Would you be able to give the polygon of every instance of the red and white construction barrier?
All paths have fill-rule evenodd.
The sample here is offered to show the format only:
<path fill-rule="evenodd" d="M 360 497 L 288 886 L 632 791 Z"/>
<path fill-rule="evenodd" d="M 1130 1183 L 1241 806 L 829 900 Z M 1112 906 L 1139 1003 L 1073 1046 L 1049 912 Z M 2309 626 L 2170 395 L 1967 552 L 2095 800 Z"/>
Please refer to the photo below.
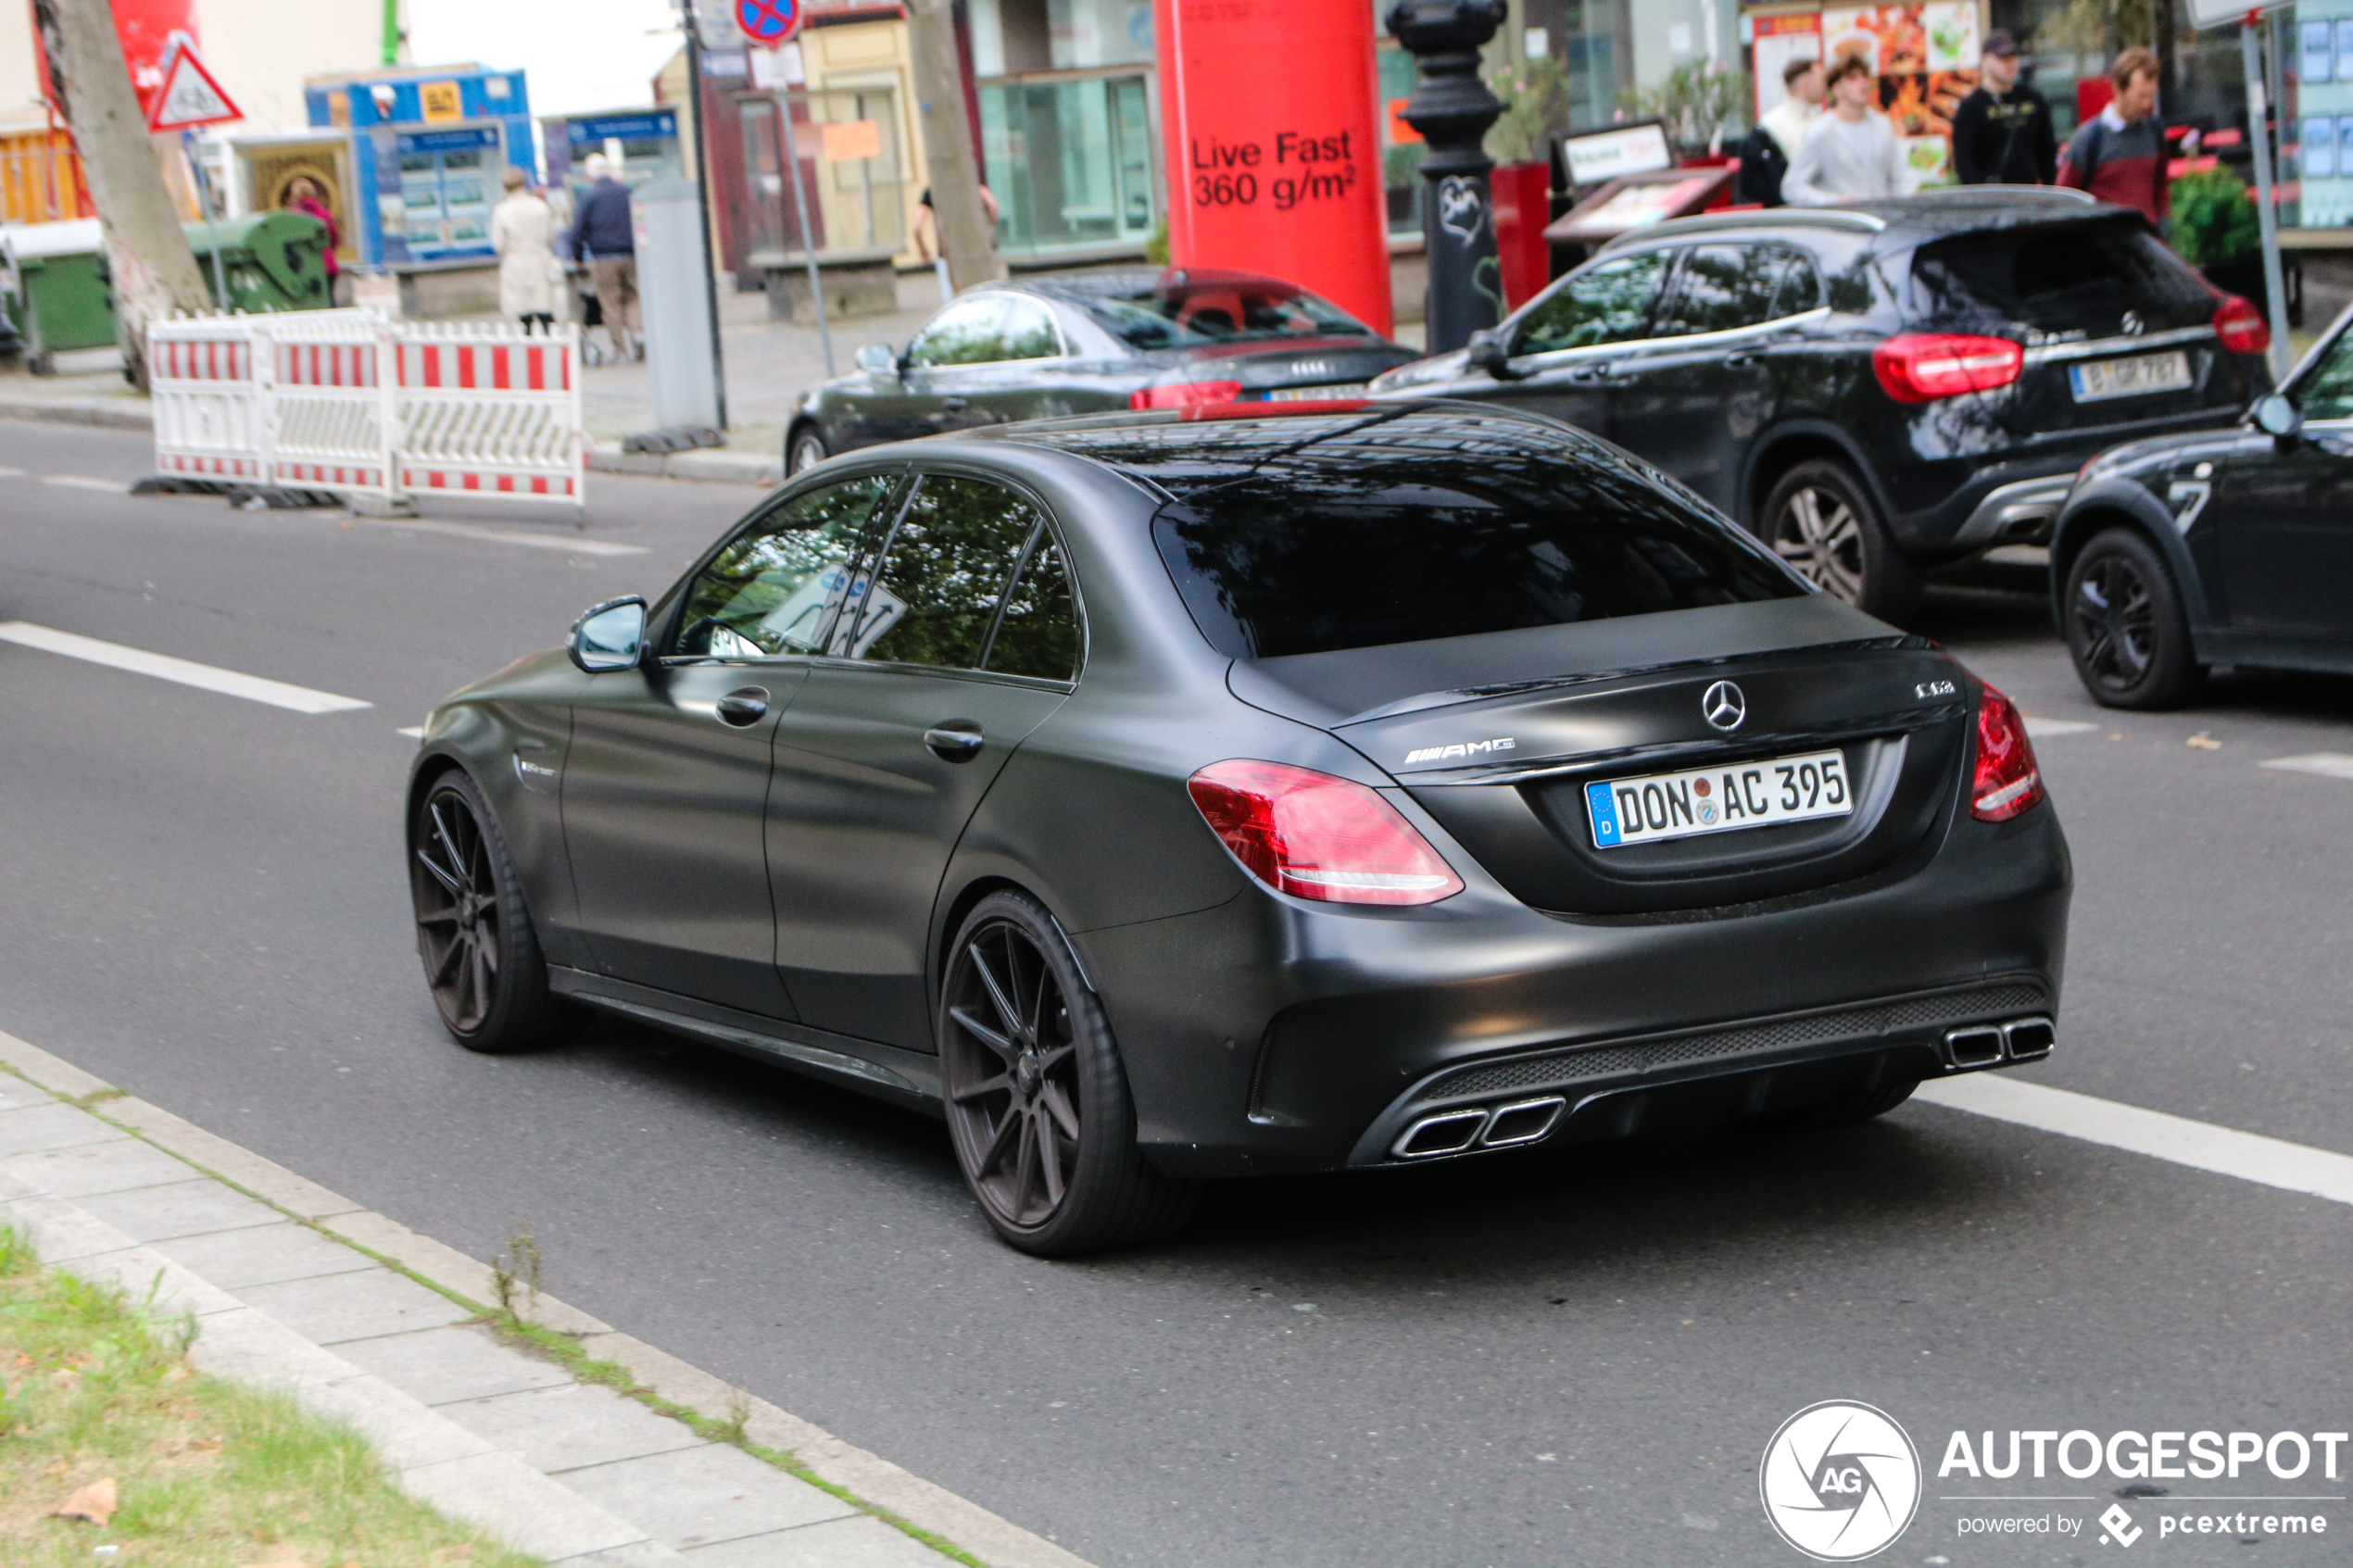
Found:
<path fill-rule="evenodd" d="M 505 324 L 395 323 L 368 309 L 182 319 L 151 327 L 149 358 L 157 410 L 157 469 L 168 474 L 401 497 L 425 494 L 473 494 L 578 505 L 583 498 L 585 439 L 581 427 L 578 328 L 534 330 Z"/>

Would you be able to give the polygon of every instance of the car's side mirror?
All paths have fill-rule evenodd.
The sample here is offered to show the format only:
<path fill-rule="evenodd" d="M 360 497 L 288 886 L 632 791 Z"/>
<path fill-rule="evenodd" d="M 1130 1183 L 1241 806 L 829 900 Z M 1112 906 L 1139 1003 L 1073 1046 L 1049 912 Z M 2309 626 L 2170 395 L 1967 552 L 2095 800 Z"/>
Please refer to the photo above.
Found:
<path fill-rule="evenodd" d="M 635 596 L 603 602 L 589 608 L 573 624 L 569 646 L 570 657 L 582 671 L 593 673 L 632 668 L 641 661 L 648 620 L 648 608 L 644 598 Z"/>
<path fill-rule="evenodd" d="M 1511 368 L 1507 345 L 1497 329 L 1475 332 L 1466 347 L 1466 363 L 1468 369 L 1484 371 L 1498 381 L 1519 379 Z"/>
<path fill-rule="evenodd" d="M 855 362 L 860 370 L 875 373 L 895 373 L 899 367 L 899 357 L 894 347 L 888 344 L 872 344 L 862 347 L 856 352 Z"/>
<path fill-rule="evenodd" d="M 2303 420 L 2300 412 L 2284 395 L 2273 391 L 2259 398 L 2253 406 L 2253 419 L 2259 428 L 2282 442 L 2294 441 L 2300 433 Z"/>

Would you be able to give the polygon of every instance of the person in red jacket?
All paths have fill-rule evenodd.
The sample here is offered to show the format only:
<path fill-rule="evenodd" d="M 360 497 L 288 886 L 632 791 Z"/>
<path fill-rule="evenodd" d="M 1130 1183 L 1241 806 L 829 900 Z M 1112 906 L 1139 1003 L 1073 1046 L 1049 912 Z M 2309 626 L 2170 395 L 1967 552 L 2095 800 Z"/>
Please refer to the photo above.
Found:
<path fill-rule="evenodd" d="M 2059 158 L 2056 184 L 2083 190 L 2102 201 L 2135 209 L 2161 227 L 2170 211 L 2167 149 L 2161 122 L 2156 113 L 2160 64 L 2150 49 L 2135 46 L 2120 52 L 2109 71 L 2115 95 L 2100 115 L 2079 128 Z"/>

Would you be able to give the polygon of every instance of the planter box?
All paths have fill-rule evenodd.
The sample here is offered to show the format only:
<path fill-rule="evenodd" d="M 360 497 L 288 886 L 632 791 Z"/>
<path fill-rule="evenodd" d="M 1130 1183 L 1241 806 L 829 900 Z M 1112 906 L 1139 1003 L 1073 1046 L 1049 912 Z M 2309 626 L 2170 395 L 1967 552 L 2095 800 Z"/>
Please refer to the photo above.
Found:
<path fill-rule="evenodd" d="M 1549 203 L 1551 169 L 1548 162 L 1496 167 L 1491 176 L 1493 217 L 1506 309 L 1516 308 L 1542 289 L 1549 280 L 1549 248 L 1542 232 L 1550 219 Z"/>

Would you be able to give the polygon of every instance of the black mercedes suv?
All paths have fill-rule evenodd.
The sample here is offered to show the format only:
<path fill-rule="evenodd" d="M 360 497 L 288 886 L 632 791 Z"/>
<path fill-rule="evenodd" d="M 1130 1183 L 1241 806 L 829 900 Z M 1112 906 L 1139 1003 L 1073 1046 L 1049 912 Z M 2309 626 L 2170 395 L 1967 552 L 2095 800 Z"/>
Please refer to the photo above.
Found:
<path fill-rule="evenodd" d="M 1807 578 L 1882 619 L 1901 621 L 1915 605 L 1923 571 L 2008 543 L 2043 543 L 2081 465 L 2120 442 L 2231 423 L 2268 387 L 2268 330 L 2251 302 L 2216 291 L 2133 214 L 2067 191 L 1981 187 L 1840 208 L 1735 212 L 1661 223 L 1614 242 L 1466 349 L 1398 369 L 1374 383 L 1375 395 L 1466 397 L 1539 410 L 1603 436 L 1655 464 L 1764 538 Z"/>

